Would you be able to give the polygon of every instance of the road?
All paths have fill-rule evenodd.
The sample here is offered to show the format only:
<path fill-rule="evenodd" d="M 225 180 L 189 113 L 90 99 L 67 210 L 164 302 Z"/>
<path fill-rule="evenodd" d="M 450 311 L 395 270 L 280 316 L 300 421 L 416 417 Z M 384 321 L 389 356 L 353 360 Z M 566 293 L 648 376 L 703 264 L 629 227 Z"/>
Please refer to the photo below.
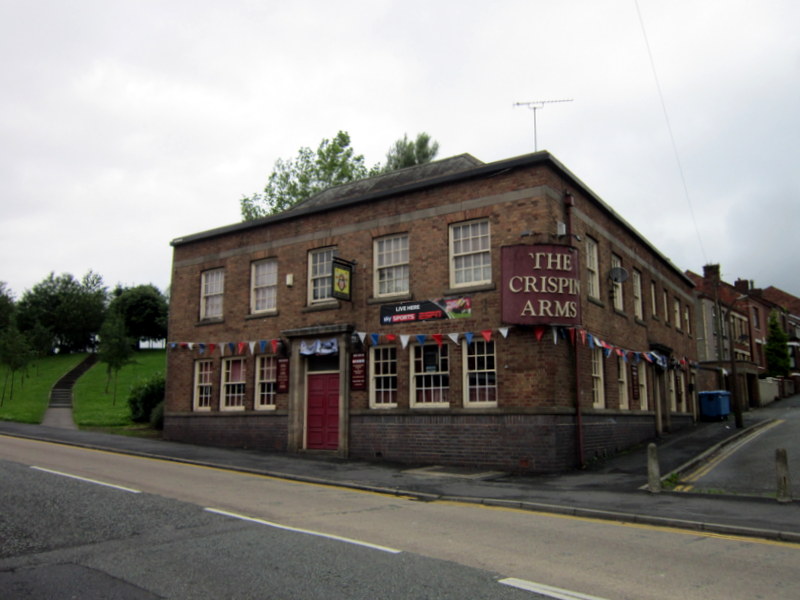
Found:
<path fill-rule="evenodd" d="M 760 416 L 770 418 L 771 422 L 741 440 L 726 447 L 717 455 L 694 471 L 683 476 L 680 491 L 689 491 L 697 493 L 729 494 L 775 498 L 777 489 L 776 449 L 781 448 L 788 450 L 792 494 L 795 499 L 800 499 L 800 395 L 777 402 L 772 406 L 759 410 Z"/>
<path fill-rule="evenodd" d="M 87 595 L 87 591 L 115 585 L 121 588 L 118 598 L 537 598 L 543 596 L 501 584 L 511 578 L 573 591 L 569 598 L 648 599 L 800 598 L 800 545 L 712 535 L 455 503 L 427 502 L 188 465 L 0 436 L 0 500 L 4 509 L 0 521 L 0 589 L 20 591 L 19 598 L 51 598 L 47 591 L 25 595 L 22 586 L 38 581 L 51 592 L 71 582 L 81 582 L 82 598 L 106 598 L 108 594 Z"/>

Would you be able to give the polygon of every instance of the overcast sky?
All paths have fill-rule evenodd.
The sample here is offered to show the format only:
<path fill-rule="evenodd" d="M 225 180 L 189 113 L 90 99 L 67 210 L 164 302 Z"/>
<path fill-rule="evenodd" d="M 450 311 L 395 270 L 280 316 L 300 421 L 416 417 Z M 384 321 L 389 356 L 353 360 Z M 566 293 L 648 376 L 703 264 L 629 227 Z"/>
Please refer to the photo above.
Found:
<path fill-rule="evenodd" d="M 108 286 L 153 283 L 163 290 L 169 286 L 172 238 L 240 221 L 239 198 L 262 189 L 274 164 L 345 129 L 368 164 L 381 163 L 394 139 L 426 130 L 440 143 L 440 158 L 467 152 L 488 163 L 534 151 L 533 112 L 515 102 L 568 99 L 573 102 L 548 104 L 536 112 L 539 142 L 680 268 L 701 272 L 705 263 L 721 263 L 723 277 L 731 283 L 740 277 L 800 295 L 800 34 L 800 4 L 795 0 L 637 0 L 610 0 L 442 0 L 296 1 L 246 0 L 0 0 L 0 190 L 2 222 L 0 278 L 19 296 L 53 271 L 81 276 L 90 269 L 102 275 Z"/>

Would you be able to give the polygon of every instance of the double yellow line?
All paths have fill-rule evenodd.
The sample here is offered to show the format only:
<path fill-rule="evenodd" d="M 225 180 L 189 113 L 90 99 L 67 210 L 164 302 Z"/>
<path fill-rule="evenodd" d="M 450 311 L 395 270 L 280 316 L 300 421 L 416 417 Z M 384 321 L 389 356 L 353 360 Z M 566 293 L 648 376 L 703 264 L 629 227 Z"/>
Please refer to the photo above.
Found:
<path fill-rule="evenodd" d="M 710 472 L 726 459 L 743 446 L 772 428 L 785 422 L 784 418 L 774 421 L 755 432 L 728 446 L 722 451 L 715 455 L 708 461 L 704 463 L 680 479 L 680 483 L 674 487 L 674 491 L 683 492 L 691 491 L 698 480 Z"/>

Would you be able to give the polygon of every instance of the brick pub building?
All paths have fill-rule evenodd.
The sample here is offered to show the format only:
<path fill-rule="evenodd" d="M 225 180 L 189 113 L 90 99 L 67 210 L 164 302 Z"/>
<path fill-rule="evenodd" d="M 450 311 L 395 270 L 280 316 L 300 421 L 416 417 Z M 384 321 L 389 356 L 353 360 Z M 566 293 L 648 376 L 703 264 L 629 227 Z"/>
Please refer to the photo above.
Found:
<path fill-rule="evenodd" d="M 321 452 L 343 457 L 420 464 L 466 465 L 515 471 L 550 472 L 575 467 L 692 422 L 695 416 L 692 282 L 548 152 L 537 153 L 486 164 L 466 154 L 330 189 L 278 215 L 174 239 L 164 436 L 170 440 L 286 452 Z"/>

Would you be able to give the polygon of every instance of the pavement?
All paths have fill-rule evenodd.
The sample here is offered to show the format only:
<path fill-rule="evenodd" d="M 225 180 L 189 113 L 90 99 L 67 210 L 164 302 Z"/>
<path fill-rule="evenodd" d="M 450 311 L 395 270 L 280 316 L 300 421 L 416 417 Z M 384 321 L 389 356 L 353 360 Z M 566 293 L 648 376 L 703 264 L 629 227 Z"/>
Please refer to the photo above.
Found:
<path fill-rule="evenodd" d="M 455 501 L 629 523 L 678 528 L 725 535 L 752 537 L 800 543 L 800 502 L 779 503 L 775 499 L 737 495 L 685 493 L 666 490 L 656 493 L 647 492 L 647 449 L 646 444 L 585 469 L 554 475 L 515 475 L 438 466 L 411 466 L 292 454 L 280 454 L 203 446 L 79 430 L 74 427 L 70 412 L 48 413 L 42 426 L 0 421 L 0 435 L 25 438 L 282 478 L 407 497 L 422 501 Z M 745 412 L 743 429 L 736 429 L 732 415 L 728 421 L 700 422 L 682 431 L 667 435 L 656 441 L 662 479 L 696 468 L 732 443 L 772 422 L 781 409 L 800 406 L 800 394 L 777 402 L 769 407 Z"/>

